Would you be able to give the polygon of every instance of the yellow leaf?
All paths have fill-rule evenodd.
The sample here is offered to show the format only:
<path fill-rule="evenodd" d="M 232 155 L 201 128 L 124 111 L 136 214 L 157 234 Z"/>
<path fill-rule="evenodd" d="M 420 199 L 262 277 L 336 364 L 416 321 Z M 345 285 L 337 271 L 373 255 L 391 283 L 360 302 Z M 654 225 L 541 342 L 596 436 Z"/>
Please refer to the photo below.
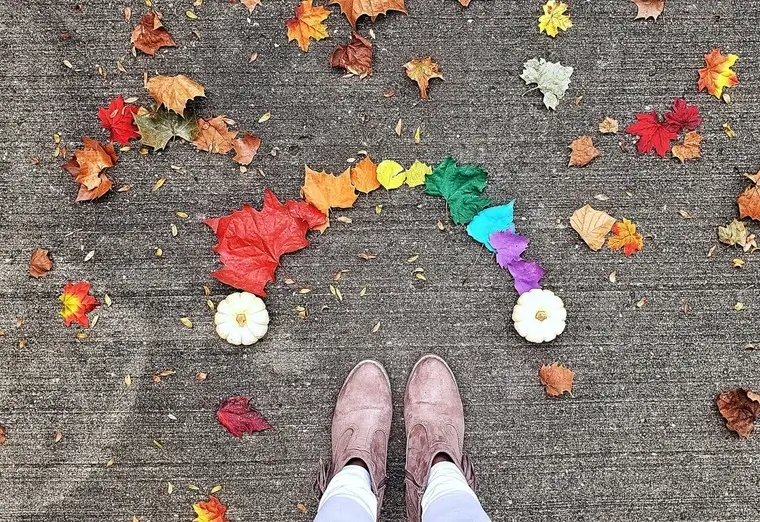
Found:
<path fill-rule="evenodd" d="M 147 80 L 147 88 L 150 94 L 156 101 L 160 105 L 162 105 L 180 115 L 184 113 L 187 101 L 199 96 L 205 97 L 205 92 L 204 87 L 184 75 L 170 76 L 166 76 L 158 75 Z"/>
<path fill-rule="evenodd" d="M 562 2 L 555 0 L 548 0 L 543 7 L 544 14 L 539 19 L 539 28 L 540 32 L 545 32 L 552 37 L 556 37 L 560 29 L 564 31 L 573 26 L 572 22 L 569 16 L 565 14 L 568 5 Z"/>
<path fill-rule="evenodd" d="M 708 93 L 720 99 L 724 87 L 732 87 L 739 83 L 738 77 L 735 72 L 731 70 L 738 59 L 738 56 L 733 54 L 723 55 L 720 50 L 716 48 L 710 53 L 705 55 L 705 60 L 706 66 L 698 71 L 699 75 L 698 86 L 699 91 L 707 89 Z"/>
<path fill-rule="evenodd" d="M 605 212 L 594 209 L 588 204 L 583 207 L 575 211 L 571 217 L 570 222 L 572 227 L 581 237 L 591 249 L 597 251 L 604 245 L 605 239 L 615 223 L 615 219 Z"/>
<path fill-rule="evenodd" d="M 308 51 L 310 43 L 310 38 L 318 41 L 329 37 L 326 25 L 322 22 L 329 16 L 330 11 L 322 6 L 313 6 L 313 0 L 303 0 L 296 8 L 294 17 L 286 21 L 286 25 L 288 34 L 288 41 L 296 40 L 299 46 L 304 52 Z"/>
<path fill-rule="evenodd" d="M 396 162 L 391 160 L 384 160 L 377 165 L 377 178 L 379 182 L 386 190 L 397 189 L 404 183 L 406 176 L 403 166 Z"/>
<path fill-rule="evenodd" d="M 407 185 L 411 187 L 422 185 L 425 183 L 425 176 L 432 173 L 432 168 L 428 165 L 415 159 L 415 162 L 402 174 L 405 175 Z"/>

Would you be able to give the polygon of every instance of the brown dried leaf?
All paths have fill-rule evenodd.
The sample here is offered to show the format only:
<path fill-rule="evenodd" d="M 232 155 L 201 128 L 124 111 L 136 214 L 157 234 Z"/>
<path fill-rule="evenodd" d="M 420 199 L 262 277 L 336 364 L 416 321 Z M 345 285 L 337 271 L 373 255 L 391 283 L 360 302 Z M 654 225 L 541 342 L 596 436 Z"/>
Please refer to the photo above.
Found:
<path fill-rule="evenodd" d="M 3 445 L 6 441 L 6 430 L 4 426 L 0 425 L 0 445 Z"/>
<path fill-rule="evenodd" d="M 760 395 L 750 390 L 739 388 L 726 391 L 717 397 L 717 406 L 720 413 L 726 421 L 726 425 L 728 429 L 734 431 L 742 438 L 746 438 L 753 432 L 755 420 L 760 414 Z"/>
<path fill-rule="evenodd" d="M 149 10 L 142 18 L 135 27 L 131 35 L 131 42 L 135 48 L 149 55 L 153 56 L 161 47 L 172 47 L 177 46 L 170 34 L 163 26 L 161 20 L 161 16 L 153 10 Z"/>
<path fill-rule="evenodd" d="M 242 165 L 249 165 L 259 149 L 261 142 L 260 138 L 249 133 L 245 133 L 242 137 L 238 138 L 232 143 L 236 154 L 232 159 Z"/>
<path fill-rule="evenodd" d="M 581 237 L 592 250 L 598 251 L 604 245 L 606 236 L 611 230 L 616 220 L 611 216 L 605 212 L 593 209 L 588 203 L 585 206 L 575 211 L 571 217 L 570 222 L 572 227 Z"/>
<path fill-rule="evenodd" d="M 732 222 L 725 226 L 718 226 L 718 237 L 721 242 L 731 246 L 738 245 L 744 247 L 747 241 L 749 233 L 744 222 L 734 219 Z"/>
<path fill-rule="evenodd" d="M 588 136 L 582 136 L 573 141 L 568 147 L 572 150 L 568 166 L 573 166 L 582 167 L 587 165 L 594 159 L 600 155 L 600 151 L 595 147 L 594 147 L 592 139 Z"/>
<path fill-rule="evenodd" d="M 664 4 L 665 0 L 632 0 L 635 5 L 639 8 L 635 19 L 642 19 L 653 18 L 656 20 L 664 10 Z"/>
<path fill-rule="evenodd" d="M 683 143 L 673 145 L 671 153 L 672 152 L 673 156 L 679 159 L 683 163 L 689 159 L 695 159 L 700 157 L 702 136 L 697 131 L 690 131 L 684 136 Z"/>
<path fill-rule="evenodd" d="M 29 266 L 29 272 L 30 276 L 37 278 L 43 277 L 51 270 L 53 263 L 49 256 L 48 250 L 42 249 L 37 249 L 31 254 Z"/>
<path fill-rule="evenodd" d="M 558 397 L 567 392 L 572 392 L 573 381 L 575 373 L 568 368 L 556 362 L 550 365 L 543 365 L 539 371 L 539 378 L 541 382 L 545 387 L 546 394 L 551 397 Z"/>
<path fill-rule="evenodd" d="M 752 181 L 752 184 L 746 188 L 744 192 L 737 198 L 740 214 L 740 218 L 750 217 L 751 219 L 760 220 L 760 172 L 753 174 L 745 174 L 746 177 Z"/>
<path fill-rule="evenodd" d="M 421 99 L 428 100 L 427 90 L 429 82 L 432 78 L 437 78 L 444 80 L 443 76 L 440 73 L 438 64 L 432 61 L 431 57 L 415 59 L 408 62 L 404 65 L 407 76 L 418 84 Z"/>
<path fill-rule="evenodd" d="M 170 76 L 159 75 L 148 79 L 146 86 L 150 94 L 156 101 L 159 105 L 163 105 L 178 114 L 183 115 L 187 101 L 199 96 L 205 97 L 205 92 L 204 87 L 184 75 Z"/>
<path fill-rule="evenodd" d="M 348 44 L 340 45 L 334 50 L 330 58 L 330 66 L 344 69 L 350 73 L 361 77 L 362 78 L 372 74 L 372 60 L 373 54 L 371 42 L 358 33 L 353 31 L 352 39 Z"/>
<path fill-rule="evenodd" d="M 261 0 L 241 0 L 242 4 L 248 8 L 249 14 L 253 12 L 257 6 L 261 5 Z"/>
<path fill-rule="evenodd" d="M 234 140 L 238 132 L 228 130 L 226 116 L 222 115 L 206 120 L 198 117 L 198 135 L 192 142 L 198 149 L 217 154 L 225 154 L 234 148 Z"/>
<path fill-rule="evenodd" d="M 599 130 L 602 134 L 617 133 L 619 129 L 619 124 L 617 120 L 609 117 L 605 117 L 603 121 L 599 125 Z"/>

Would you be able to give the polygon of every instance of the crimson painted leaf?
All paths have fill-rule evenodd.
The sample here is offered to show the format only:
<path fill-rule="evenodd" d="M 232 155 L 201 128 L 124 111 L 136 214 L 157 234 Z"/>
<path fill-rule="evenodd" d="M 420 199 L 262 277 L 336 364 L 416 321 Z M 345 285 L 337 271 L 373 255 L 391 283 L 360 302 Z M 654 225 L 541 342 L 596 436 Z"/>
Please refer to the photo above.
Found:
<path fill-rule="evenodd" d="M 662 122 L 656 112 L 642 113 L 636 115 L 637 121 L 626 128 L 626 132 L 633 135 L 639 136 L 637 147 L 639 153 L 644 154 L 654 149 L 660 157 L 665 157 L 666 153 L 670 150 L 670 142 L 678 138 L 678 134 L 672 125 L 667 122 Z"/>
<path fill-rule="evenodd" d="M 447 157 L 433 169 L 432 173 L 425 178 L 426 193 L 430 195 L 443 197 L 447 201 L 452 219 L 458 224 L 467 224 L 482 210 L 490 205 L 491 201 L 481 196 L 482 192 L 487 184 L 487 172 L 480 167 L 469 165 L 459 166 L 452 157 Z"/>
<path fill-rule="evenodd" d="M 136 139 L 140 137 L 138 130 L 134 122 L 134 115 L 138 110 L 137 105 L 125 104 L 123 96 L 119 96 L 111 101 L 108 107 L 102 107 L 98 109 L 98 114 L 102 127 L 110 131 L 110 140 L 124 145 L 128 145 L 130 139 Z"/>
<path fill-rule="evenodd" d="M 702 120 L 699 114 L 699 110 L 698 106 L 694 105 L 689 106 L 684 98 L 676 98 L 672 106 L 673 110 L 664 114 L 664 119 L 672 126 L 675 131 L 679 133 L 685 130 L 689 131 L 694 130 L 701 124 Z"/>
<path fill-rule="evenodd" d="M 252 433 L 262 431 L 273 428 L 266 419 L 257 411 L 250 407 L 250 399 L 246 396 L 235 396 L 229 398 L 222 403 L 216 413 L 218 422 L 227 429 L 229 433 L 236 437 L 241 437 L 245 433 Z"/>
<path fill-rule="evenodd" d="M 220 259 L 224 267 L 211 274 L 218 280 L 233 287 L 253 293 L 261 297 L 266 297 L 265 288 L 268 282 L 273 280 L 282 255 L 294 252 L 310 245 L 305 236 L 307 231 L 325 223 L 327 217 L 315 207 L 303 201 L 287 201 L 283 205 L 268 188 L 264 195 L 264 204 L 261 212 L 245 204 L 241 210 L 233 211 L 230 215 L 205 221 L 217 235 L 218 242 L 212 249 L 220 255 Z"/>
<path fill-rule="evenodd" d="M 536 262 L 522 259 L 522 255 L 528 247 L 529 239 L 516 233 L 511 229 L 492 233 L 489 238 L 489 242 L 497 252 L 496 259 L 500 266 L 509 272 L 514 278 L 514 285 L 518 293 L 522 294 L 532 289 L 541 288 L 540 281 L 544 274 L 544 269 Z"/>

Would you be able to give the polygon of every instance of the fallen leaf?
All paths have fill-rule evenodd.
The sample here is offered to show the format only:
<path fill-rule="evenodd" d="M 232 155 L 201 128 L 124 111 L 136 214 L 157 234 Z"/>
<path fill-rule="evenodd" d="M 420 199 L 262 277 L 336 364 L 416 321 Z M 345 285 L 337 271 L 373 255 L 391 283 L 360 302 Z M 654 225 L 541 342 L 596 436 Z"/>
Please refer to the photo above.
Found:
<path fill-rule="evenodd" d="M 234 140 L 233 145 L 236 154 L 233 158 L 233 160 L 242 165 L 250 165 L 260 146 L 261 142 L 260 138 L 249 133 L 245 133 L 243 136 Z"/>
<path fill-rule="evenodd" d="M 352 28 L 356 30 L 356 22 L 361 16 L 365 15 L 370 16 L 373 23 L 379 14 L 387 14 L 387 12 L 392 10 L 407 13 L 404 0 L 333 0 L 328 5 L 338 4 L 342 12 L 348 20 Z"/>
<path fill-rule="evenodd" d="M 200 501 L 193 504 L 193 508 L 197 516 L 192 522 L 229 522 L 225 515 L 228 508 L 212 495 L 210 495 L 207 501 Z"/>
<path fill-rule="evenodd" d="M 152 113 L 144 108 L 140 108 L 134 118 L 140 133 L 142 145 L 151 147 L 155 150 L 162 150 L 172 138 L 177 137 L 192 142 L 198 133 L 198 121 L 192 117 L 185 117 L 165 109 L 160 109 Z"/>
<path fill-rule="evenodd" d="M 619 128 L 619 124 L 617 120 L 609 117 L 605 117 L 603 121 L 599 125 L 599 131 L 604 134 L 612 133 L 613 134 L 618 132 Z"/>
<path fill-rule="evenodd" d="M 513 200 L 506 204 L 485 208 L 474 217 L 467 226 L 467 232 L 472 238 L 485 246 L 490 251 L 495 251 L 495 248 L 490 244 L 489 239 L 494 232 L 504 231 L 510 229 L 514 230 L 514 207 L 515 201 Z"/>
<path fill-rule="evenodd" d="M 4 426 L 0 425 L 0 445 L 1 445 L 5 444 L 6 440 L 6 429 Z"/>
<path fill-rule="evenodd" d="M 358 197 L 351 182 L 350 168 L 338 176 L 324 172 L 316 172 L 305 165 L 305 179 L 301 191 L 302 197 L 322 212 L 327 218 L 325 223 L 316 228 L 323 232 L 329 225 L 329 208 L 351 208 Z"/>
<path fill-rule="evenodd" d="M 125 104 L 123 97 L 120 95 L 109 103 L 109 107 L 99 107 L 98 114 L 102 127 L 110 131 L 110 140 L 125 145 L 129 145 L 129 140 L 140 138 L 138 130 L 134 123 L 134 115 L 138 110 L 137 105 Z"/>
<path fill-rule="evenodd" d="M 740 218 L 748 217 L 752 219 L 760 221 L 760 172 L 753 174 L 744 174 L 752 182 L 737 199 L 737 203 L 739 207 Z"/>
<path fill-rule="evenodd" d="M 249 14 L 253 12 L 257 6 L 261 5 L 261 0 L 241 0 L 242 4 L 248 8 Z"/>
<path fill-rule="evenodd" d="M 414 187 L 424 185 L 426 176 L 432 174 L 432 168 L 428 165 L 416 159 L 413 164 L 405 171 L 401 174 L 405 177 L 407 186 Z"/>
<path fill-rule="evenodd" d="M 150 94 L 156 101 L 159 105 L 163 105 L 168 109 L 178 114 L 183 115 L 188 101 L 197 97 L 205 97 L 205 92 L 204 87 L 184 75 L 170 76 L 157 75 L 149 79 L 146 86 Z"/>
<path fill-rule="evenodd" d="M 617 220 L 605 212 L 594 209 L 587 203 L 585 206 L 575 211 L 571 216 L 570 223 L 572 227 L 592 250 L 597 251 L 601 249 L 605 242 L 606 236 L 612 229 Z"/>
<path fill-rule="evenodd" d="M 592 139 L 588 136 L 582 136 L 573 141 L 569 146 L 571 150 L 570 160 L 568 166 L 573 166 L 582 167 L 587 165 L 597 157 L 600 155 L 600 151 L 593 145 Z"/>
<path fill-rule="evenodd" d="M 117 160 L 114 148 L 111 143 L 104 145 L 86 136 L 83 140 L 83 148 L 76 150 L 72 156 L 62 167 L 74 177 L 75 182 L 80 184 L 79 190 L 76 201 L 92 200 L 103 196 L 112 186 L 112 182 L 106 174 L 106 169 L 114 166 Z"/>
<path fill-rule="evenodd" d="M 135 48 L 149 55 L 153 56 L 161 47 L 176 47 L 175 42 L 169 32 L 163 27 L 160 14 L 150 9 L 141 19 L 132 31 L 130 42 L 133 44 Z"/>
<path fill-rule="evenodd" d="M 443 80 L 443 77 L 440 73 L 438 64 L 432 61 L 431 57 L 415 59 L 408 62 L 404 65 L 407 76 L 418 84 L 421 99 L 428 100 L 427 90 L 430 79 L 437 78 Z"/>
<path fill-rule="evenodd" d="M 40 278 L 44 276 L 51 270 L 53 263 L 49 255 L 48 250 L 37 248 L 31 255 L 29 265 L 29 275 L 36 278 Z"/>
<path fill-rule="evenodd" d="M 641 19 L 654 18 L 655 20 L 660 16 L 664 9 L 664 0 L 632 0 L 636 5 L 638 9 L 637 15 L 634 19 Z"/>
<path fill-rule="evenodd" d="M 227 399 L 222 403 L 216 413 L 217 419 L 220 424 L 227 429 L 229 433 L 236 437 L 240 438 L 245 433 L 253 433 L 271 429 L 272 427 L 262 415 L 250 406 L 250 399 L 246 396 L 235 396 Z"/>
<path fill-rule="evenodd" d="M 355 187 L 357 191 L 367 194 L 375 190 L 381 186 L 377 178 L 377 166 L 368 155 L 353 166 L 350 170 L 350 176 L 351 184 Z"/>
<path fill-rule="evenodd" d="M 540 281 L 546 271 L 536 262 L 524 260 L 522 256 L 528 246 L 529 242 L 527 238 L 516 233 L 511 229 L 495 232 L 489 236 L 488 240 L 495 250 L 497 263 L 513 276 L 515 289 L 520 295 L 533 289 L 541 288 Z"/>
<path fill-rule="evenodd" d="M 738 56 L 733 54 L 723 55 L 717 47 L 710 53 L 705 55 L 706 67 L 699 69 L 699 73 L 698 88 L 700 92 L 707 89 L 708 93 L 720 99 L 724 88 L 734 86 L 739 83 L 738 77 L 735 72 L 731 70 L 738 59 Z"/>
<path fill-rule="evenodd" d="M 73 321 L 86 328 L 90 326 L 90 322 L 86 314 L 96 308 L 99 304 L 95 297 L 89 295 L 91 288 L 90 282 L 80 281 L 75 283 L 67 282 L 59 299 L 62 304 L 60 314 L 63 318 L 66 326 L 70 326 Z"/>
<path fill-rule="evenodd" d="M 399 119 L 394 129 L 395 132 L 397 136 L 401 136 L 402 130 L 402 119 Z"/>
<path fill-rule="evenodd" d="M 625 255 L 629 256 L 641 250 L 643 246 L 643 238 L 640 234 L 636 232 L 636 225 L 624 217 L 621 222 L 616 222 L 612 227 L 613 236 L 608 239 L 608 248 L 614 250 L 618 250 L 622 249 Z"/>
<path fill-rule="evenodd" d="M 548 0 L 543 7 L 544 14 L 539 17 L 539 32 L 545 32 L 552 37 L 556 37 L 560 30 L 565 31 L 573 26 L 572 22 L 569 16 L 565 14 L 568 6 L 566 3 L 555 0 Z"/>
<path fill-rule="evenodd" d="M 684 98 L 676 98 L 672 105 L 672 111 L 664 113 L 664 118 L 673 128 L 675 132 L 679 133 L 685 130 L 690 131 L 694 130 L 701 124 L 702 120 L 699 114 L 699 108 L 695 105 L 689 106 Z"/>
<path fill-rule="evenodd" d="M 308 51 L 311 39 L 318 41 L 329 37 L 326 25 L 322 22 L 330 15 L 330 11 L 321 5 L 314 6 L 313 0 L 303 0 L 295 9 L 295 16 L 285 22 L 287 27 L 288 41 L 296 40 L 301 50 L 305 52 Z"/>
<path fill-rule="evenodd" d="M 722 393 L 717 398 L 717 406 L 720 413 L 726 421 L 726 427 L 730 430 L 736 432 L 740 438 L 748 438 L 753 431 L 755 422 L 760 414 L 760 394 L 754 392 L 750 390 L 740 388 L 736 388 Z"/>
<path fill-rule="evenodd" d="M 396 162 L 391 160 L 384 160 L 379 163 L 377 167 L 377 180 L 386 190 L 397 189 L 403 184 L 406 178 L 403 166 Z"/>
<path fill-rule="evenodd" d="M 426 193 L 430 195 L 443 197 L 448 203 L 450 215 L 456 224 L 467 224 L 482 210 L 492 202 L 481 195 L 487 183 L 487 173 L 480 167 L 469 165 L 459 166 L 453 158 L 449 156 L 439 163 L 425 179 Z"/>
<path fill-rule="evenodd" d="M 729 122 L 725 122 L 722 126 L 723 129 L 726 135 L 730 138 L 734 138 L 736 137 L 736 133 L 732 128 Z"/>
<path fill-rule="evenodd" d="M 330 66 L 342 68 L 349 72 L 362 78 L 372 74 L 372 62 L 373 54 L 371 42 L 358 33 L 353 31 L 352 39 L 348 44 L 340 45 L 334 50 L 330 58 Z"/>
<path fill-rule="evenodd" d="M 322 212 L 310 204 L 302 201 L 287 201 L 283 205 L 270 190 L 265 190 L 263 210 L 258 211 L 245 204 L 241 210 L 233 211 L 230 215 L 204 221 L 217 235 L 218 241 L 212 250 L 219 254 L 224 267 L 211 275 L 218 280 L 233 287 L 253 293 L 261 297 L 266 297 L 265 287 L 267 283 L 274 280 L 274 275 L 282 255 L 296 251 L 308 246 L 309 242 L 306 238 L 307 231 L 325 223 L 326 219 Z"/>
<path fill-rule="evenodd" d="M 689 159 L 695 159 L 700 157 L 702 136 L 696 131 L 687 132 L 684 138 L 683 143 L 674 145 L 672 148 L 672 152 L 673 156 L 679 159 L 683 163 Z"/>
<path fill-rule="evenodd" d="M 195 139 L 191 142 L 199 149 L 210 153 L 221 154 L 225 154 L 233 149 L 235 138 L 238 132 L 229 130 L 226 121 L 226 116 L 222 115 L 206 120 L 198 117 L 198 132 Z"/>
<path fill-rule="evenodd" d="M 660 157 L 664 157 L 670 148 L 670 142 L 677 139 L 678 135 L 671 124 L 660 120 L 659 115 L 655 112 L 636 114 L 637 121 L 626 128 L 626 132 L 632 135 L 639 136 L 637 147 L 638 153 L 643 154 L 655 150 Z"/>
<path fill-rule="evenodd" d="M 550 109 L 555 110 L 559 102 L 563 97 L 569 86 L 571 76 L 573 72 L 573 68 L 564 66 L 557 62 L 549 62 L 542 58 L 540 59 L 534 58 L 524 63 L 524 70 L 520 76 L 526 84 L 536 84 L 535 89 L 540 90 L 543 94 L 543 102 L 546 107 Z"/>
<path fill-rule="evenodd" d="M 718 239 L 723 243 L 732 246 L 738 245 L 744 247 L 747 243 L 749 232 L 744 222 L 734 219 L 732 222 L 725 226 L 718 226 Z"/>
<path fill-rule="evenodd" d="M 539 378 L 541 382 L 545 387 L 546 394 L 551 397 L 558 397 L 567 392 L 572 393 L 573 382 L 575 373 L 560 363 L 556 362 L 550 365 L 543 365 L 539 371 Z"/>

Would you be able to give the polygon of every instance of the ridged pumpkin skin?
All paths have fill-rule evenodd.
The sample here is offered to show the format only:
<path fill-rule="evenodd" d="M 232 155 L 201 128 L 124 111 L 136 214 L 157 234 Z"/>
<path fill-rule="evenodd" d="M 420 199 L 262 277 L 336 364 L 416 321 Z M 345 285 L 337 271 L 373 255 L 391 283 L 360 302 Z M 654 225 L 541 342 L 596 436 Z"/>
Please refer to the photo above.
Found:
<path fill-rule="evenodd" d="M 246 292 L 237 292 L 229 295 L 219 304 L 214 318 L 217 334 L 231 344 L 236 345 L 252 345 L 265 335 L 268 329 L 269 317 L 264 301 L 253 294 Z"/>
<path fill-rule="evenodd" d="M 550 342 L 565 330 L 567 313 L 563 301 L 550 290 L 534 289 L 521 295 L 513 309 L 512 318 L 516 331 L 529 342 L 536 343 Z"/>

